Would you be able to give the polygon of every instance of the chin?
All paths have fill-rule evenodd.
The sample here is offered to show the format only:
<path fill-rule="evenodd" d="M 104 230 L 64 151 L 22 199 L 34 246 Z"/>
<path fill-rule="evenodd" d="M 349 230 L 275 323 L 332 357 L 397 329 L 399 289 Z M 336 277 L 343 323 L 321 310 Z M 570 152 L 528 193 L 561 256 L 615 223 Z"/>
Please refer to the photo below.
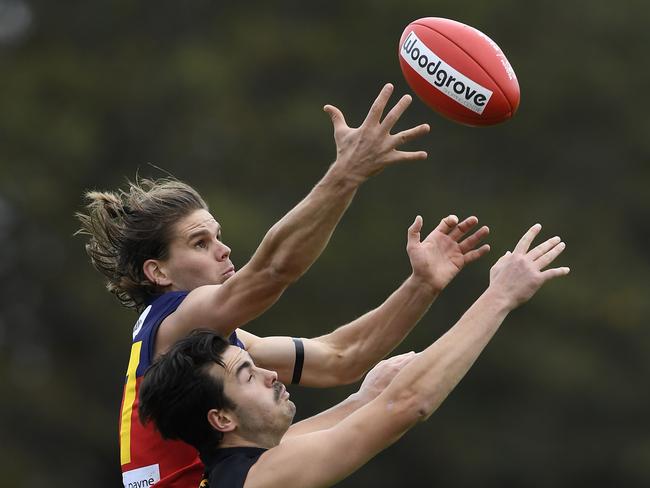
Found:
<path fill-rule="evenodd" d="M 292 401 L 288 400 L 287 403 L 287 407 L 288 415 L 290 419 L 290 422 L 292 422 L 296 412 L 296 407 L 294 403 Z"/>
<path fill-rule="evenodd" d="M 229 277 L 225 275 L 219 275 L 216 279 L 211 282 L 210 284 L 215 285 L 220 285 L 226 282 Z"/>
<path fill-rule="evenodd" d="M 219 284 L 222 284 L 232 277 L 235 274 L 234 271 L 233 272 L 229 272 L 225 274 L 221 274 L 219 278 Z"/>

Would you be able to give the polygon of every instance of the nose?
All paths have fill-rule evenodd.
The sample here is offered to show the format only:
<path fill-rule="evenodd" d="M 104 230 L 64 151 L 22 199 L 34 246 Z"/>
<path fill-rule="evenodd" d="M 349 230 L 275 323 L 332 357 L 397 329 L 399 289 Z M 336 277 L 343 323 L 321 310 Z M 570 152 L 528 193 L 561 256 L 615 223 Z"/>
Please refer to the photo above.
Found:
<path fill-rule="evenodd" d="M 271 387 L 272 387 L 275 382 L 277 381 L 278 377 L 278 375 L 276 371 L 267 370 L 263 370 L 265 377 L 265 382 L 266 386 Z"/>
<path fill-rule="evenodd" d="M 220 261 L 225 261 L 229 256 L 231 252 L 231 249 L 221 241 L 217 241 L 216 252 L 217 260 Z"/>

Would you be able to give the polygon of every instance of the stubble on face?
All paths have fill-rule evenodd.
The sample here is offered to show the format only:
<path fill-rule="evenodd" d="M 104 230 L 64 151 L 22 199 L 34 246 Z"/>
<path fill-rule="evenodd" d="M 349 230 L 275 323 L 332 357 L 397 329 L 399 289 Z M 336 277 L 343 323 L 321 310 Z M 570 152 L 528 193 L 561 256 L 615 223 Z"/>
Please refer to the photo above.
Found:
<path fill-rule="evenodd" d="M 277 445 L 291 424 L 295 413 L 295 404 L 282 396 L 287 389 L 281 382 L 275 381 L 271 387 L 274 406 L 265 405 L 261 397 L 254 395 L 250 399 L 248 394 L 243 397 L 233 392 L 232 397 L 236 398 L 234 412 L 237 416 L 238 434 L 241 438 L 263 446 L 270 447 Z M 233 388 L 244 388 L 237 376 L 238 371 L 244 363 L 249 363 L 251 367 L 255 366 L 247 352 L 232 345 L 229 354 L 224 359 L 226 375 Z"/>

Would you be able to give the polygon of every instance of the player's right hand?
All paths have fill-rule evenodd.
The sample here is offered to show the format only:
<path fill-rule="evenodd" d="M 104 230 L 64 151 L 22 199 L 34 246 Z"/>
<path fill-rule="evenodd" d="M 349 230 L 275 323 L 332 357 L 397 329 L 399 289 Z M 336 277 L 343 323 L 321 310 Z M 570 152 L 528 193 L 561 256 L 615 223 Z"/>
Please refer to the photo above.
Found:
<path fill-rule="evenodd" d="M 397 122 L 410 104 L 412 99 L 410 95 L 404 95 L 381 121 L 382 116 L 393 90 L 393 85 L 387 83 L 382 89 L 372 106 L 363 123 L 357 128 L 352 128 L 347 125 L 343 113 L 337 108 L 331 105 L 326 105 L 323 110 L 330 115 L 334 129 L 334 134 L 337 150 L 337 158 L 335 164 L 342 168 L 347 176 L 360 183 L 380 171 L 390 164 L 427 158 L 427 153 L 423 151 L 402 151 L 398 148 L 406 143 L 426 134 L 430 129 L 428 124 L 423 124 L 394 134 L 390 133 Z"/>

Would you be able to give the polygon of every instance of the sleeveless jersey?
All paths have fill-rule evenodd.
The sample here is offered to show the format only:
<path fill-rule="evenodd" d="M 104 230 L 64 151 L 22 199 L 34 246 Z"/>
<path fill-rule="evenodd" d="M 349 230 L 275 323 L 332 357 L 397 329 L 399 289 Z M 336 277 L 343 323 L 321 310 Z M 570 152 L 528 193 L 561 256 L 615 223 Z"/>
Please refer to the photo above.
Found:
<path fill-rule="evenodd" d="M 145 426 L 140 422 L 138 414 L 138 394 L 141 381 L 146 370 L 152 362 L 155 336 L 159 326 L 165 318 L 176 310 L 189 292 L 169 292 L 159 296 L 142 312 L 133 330 L 133 342 L 127 370 L 119 424 L 120 448 L 120 457 L 124 488 L 146 488 L 156 484 L 156 488 L 196 488 L 200 483 L 204 468 L 195 448 L 181 441 L 163 440 L 151 421 Z M 229 339 L 230 344 L 245 348 L 234 332 Z"/>
<path fill-rule="evenodd" d="M 206 469 L 203 481 L 201 481 L 200 488 L 243 488 L 247 476 L 250 469 L 267 449 L 254 447 L 233 447 L 231 448 L 221 448 L 208 455 L 203 455 L 202 458 L 205 463 Z"/>

